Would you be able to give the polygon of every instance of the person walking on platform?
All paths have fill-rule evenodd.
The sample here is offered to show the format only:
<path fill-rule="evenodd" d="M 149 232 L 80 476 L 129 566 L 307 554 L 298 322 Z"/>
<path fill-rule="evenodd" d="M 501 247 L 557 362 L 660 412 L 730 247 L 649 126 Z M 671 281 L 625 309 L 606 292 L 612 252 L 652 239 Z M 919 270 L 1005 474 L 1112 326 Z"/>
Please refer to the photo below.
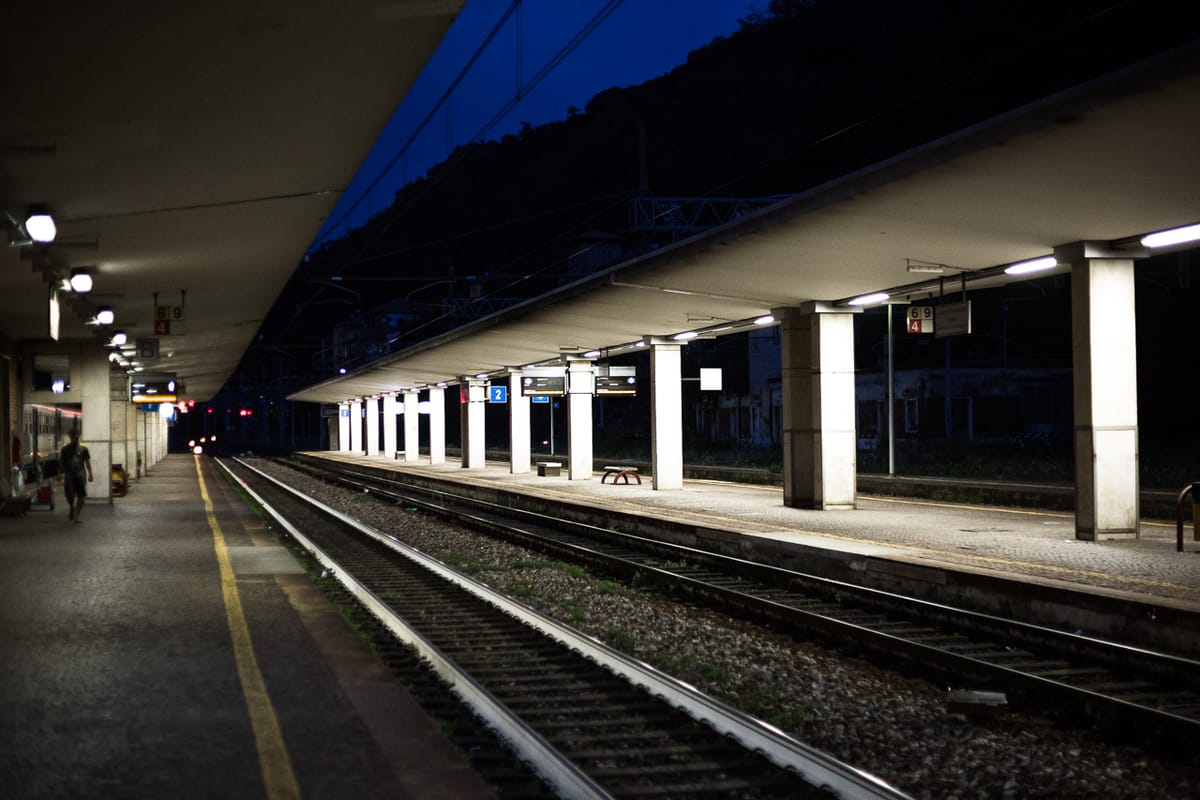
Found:
<path fill-rule="evenodd" d="M 64 489 L 69 509 L 69 519 L 77 523 L 87 494 L 86 484 L 94 479 L 88 448 L 79 442 L 80 432 L 76 427 L 69 431 L 69 443 L 62 448 L 60 455 L 60 461 L 63 471 Z"/>

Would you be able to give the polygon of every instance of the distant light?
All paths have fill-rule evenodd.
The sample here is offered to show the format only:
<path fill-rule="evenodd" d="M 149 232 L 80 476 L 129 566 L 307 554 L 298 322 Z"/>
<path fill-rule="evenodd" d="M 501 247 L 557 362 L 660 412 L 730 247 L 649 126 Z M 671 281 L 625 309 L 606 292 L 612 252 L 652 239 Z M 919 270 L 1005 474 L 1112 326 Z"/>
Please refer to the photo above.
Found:
<path fill-rule="evenodd" d="M 167 388 L 169 392 L 174 392 L 176 388 L 176 384 L 174 380 L 170 380 L 168 383 Z"/>
<path fill-rule="evenodd" d="M 175 407 L 173 403 L 160 403 L 158 409 L 158 411 L 161 418 L 165 420 L 172 420 L 175 416 Z"/>
<path fill-rule="evenodd" d="M 583 353 L 583 358 L 594 359 L 600 357 L 601 353 L 599 350 L 591 350 Z"/>
<path fill-rule="evenodd" d="M 488 375 L 486 372 L 482 372 L 475 375 L 476 380 L 483 380 L 487 379 Z"/>
<path fill-rule="evenodd" d="M 771 324 L 775 322 L 775 318 L 771 315 L 766 315 L 758 318 L 754 320 L 754 325 L 766 325 Z"/>
<path fill-rule="evenodd" d="M 65 391 L 65 383 L 64 379 L 55 379 L 51 385 L 51 391 L 55 394 L 63 394 Z"/>
<path fill-rule="evenodd" d="M 1055 268 L 1057 263 L 1054 257 L 1048 256 L 1011 265 L 1005 268 L 1004 273 L 1011 275 L 1018 275 L 1047 270 Z"/>
<path fill-rule="evenodd" d="M 344 368 L 339 368 L 339 374 L 346 374 L 346 368 L 342 367 Z"/>
<path fill-rule="evenodd" d="M 196 442 L 193 438 L 192 440 L 189 440 L 188 445 L 189 448 L 194 448 L 196 444 Z"/>
<path fill-rule="evenodd" d="M 111 345 L 119 347 L 127 343 L 127 334 L 123 331 L 115 331 L 111 340 Z"/>
<path fill-rule="evenodd" d="M 677 341 L 686 341 L 695 338 L 699 335 L 696 331 L 689 331 L 687 332 L 683 332 L 675 335 L 673 339 Z"/>
<path fill-rule="evenodd" d="M 115 319 L 115 314 L 112 308 L 106 307 L 102 307 L 97 311 L 96 318 L 96 323 L 103 325 L 109 325 L 113 323 Z"/>
<path fill-rule="evenodd" d="M 81 294 L 90 292 L 93 288 L 94 281 L 92 275 L 85 270 L 77 269 L 72 271 L 69 281 L 70 288 L 75 292 Z"/>
<path fill-rule="evenodd" d="M 193 447 L 192 451 L 194 455 L 200 455 L 203 453 L 203 449 L 199 444 Z"/>
<path fill-rule="evenodd" d="M 25 222 L 25 230 L 33 241 L 43 243 L 52 242 L 56 236 L 56 225 L 48 210 L 40 207 L 31 207 Z"/>
<path fill-rule="evenodd" d="M 884 302 L 889 299 L 889 295 L 884 292 L 878 292 L 857 297 L 848 301 L 848 305 L 855 306 L 867 305 Z"/>
<path fill-rule="evenodd" d="M 1197 224 L 1147 235 L 1140 240 L 1143 246 L 1154 248 L 1190 242 L 1200 240 L 1200 224 Z"/>

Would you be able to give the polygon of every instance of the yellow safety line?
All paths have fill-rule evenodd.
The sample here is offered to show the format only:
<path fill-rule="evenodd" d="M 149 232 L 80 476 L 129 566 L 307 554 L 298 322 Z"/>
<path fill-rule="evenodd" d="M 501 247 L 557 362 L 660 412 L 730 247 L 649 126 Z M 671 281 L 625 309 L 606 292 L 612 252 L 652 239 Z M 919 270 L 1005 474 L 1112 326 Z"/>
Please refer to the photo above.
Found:
<path fill-rule="evenodd" d="M 199 457 L 195 457 L 197 475 L 208 523 L 213 533 L 214 543 L 221 576 L 221 584 L 236 663 L 253 730 L 267 797 L 276 800 L 302 797 L 299 788 L 277 718 L 256 659 L 250 634 L 243 611 L 225 539 L 215 515 L 202 472 Z"/>

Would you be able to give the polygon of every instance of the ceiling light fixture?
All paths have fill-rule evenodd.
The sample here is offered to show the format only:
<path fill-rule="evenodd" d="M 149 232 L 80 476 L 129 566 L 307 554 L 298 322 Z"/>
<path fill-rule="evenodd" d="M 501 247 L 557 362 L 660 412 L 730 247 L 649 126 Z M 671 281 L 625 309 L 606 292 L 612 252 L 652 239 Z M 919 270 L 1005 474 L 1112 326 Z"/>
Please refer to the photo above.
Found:
<path fill-rule="evenodd" d="M 112 336 L 111 341 L 111 346 L 120 347 L 125 345 L 128 339 L 126 332 L 122 331 L 115 331 Z"/>
<path fill-rule="evenodd" d="M 1140 241 L 1143 246 L 1154 248 L 1186 243 L 1200 240 L 1200 224 L 1196 224 L 1155 233 L 1142 237 Z"/>
<path fill-rule="evenodd" d="M 757 318 L 753 321 L 755 325 L 768 325 L 774 323 L 775 319 L 773 315 L 765 315 Z"/>
<path fill-rule="evenodd" d="M 75 292 L 81 294 L 87 293 L 92 290 L 94 282 L 92 276 L 88 270 L 81 268 L 77 268 L 72 270 L 69 282 L 70 288 Z"/>
<path fill-rule="evenodd" d="M 1053 255 L 1041 258 L 1020 262 L 1010 265 L 1004 269 L 1004 273 L 1010 275 L 1020 275 L 1052 269 L 1058 265 Z"/>
<path fill-rule="evenodd" d="M 115 319 L 115 314 L 112 308 L 108 307 L 101 307 L 96 314 L 96 322 L 101 325 L 109 325 L 113 323 Z"/>
<path fill-rule="evenodd" d="M 884 302 L 889 299 L 889 294 L 885 292 L 879 292 L 860 296 L 849 300 L 847 304 L 853 306 L 858 306 L 867 305 Z"/>
<path fill-rule="evenodd" d="M 46 207 L 38 205 L 29 206 L 24 223 L 25 231 L 34 242 L 47 243 L 54 241 L 56 234 L 56 226 L 52 216 Z"/>

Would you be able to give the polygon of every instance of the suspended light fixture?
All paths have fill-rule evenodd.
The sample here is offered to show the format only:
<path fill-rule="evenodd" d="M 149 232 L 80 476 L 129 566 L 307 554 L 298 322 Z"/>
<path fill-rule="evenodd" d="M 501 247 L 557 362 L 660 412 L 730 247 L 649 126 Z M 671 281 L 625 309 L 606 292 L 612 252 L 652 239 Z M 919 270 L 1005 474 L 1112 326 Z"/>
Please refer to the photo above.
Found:
<path fill-rule="evenodd" d="M 97 311 L 96 318 L 96 322 L 101 325 L 109 325 L 113 323 L 115 319 L 115 314 L 112 308 L 108 307 L 102 307 Z"/>
<path fill-rule="evenodd" d="M 69 282 L 70 288 L 75 292 L 79 294 L 89 293 L 93 287 L 93 278 L 91 274 L 87 269 L 81 268 L 77 268 L 72 270 Z"/>
<path fill-rule="evenodd" d="M 125 345 L 128 339 L 127 334 L 123 331 L 115 331 L 112 336 L 110 344 L 113 346 L 118 347 Z"/>
<path fill-rule="evenodd" d="M 56 227 L 53 217 L 45 206 L 30 206 L 24 223 L 25 231 L 34 242 L 45 243 L 53 242 L 56 235 Z"/>

